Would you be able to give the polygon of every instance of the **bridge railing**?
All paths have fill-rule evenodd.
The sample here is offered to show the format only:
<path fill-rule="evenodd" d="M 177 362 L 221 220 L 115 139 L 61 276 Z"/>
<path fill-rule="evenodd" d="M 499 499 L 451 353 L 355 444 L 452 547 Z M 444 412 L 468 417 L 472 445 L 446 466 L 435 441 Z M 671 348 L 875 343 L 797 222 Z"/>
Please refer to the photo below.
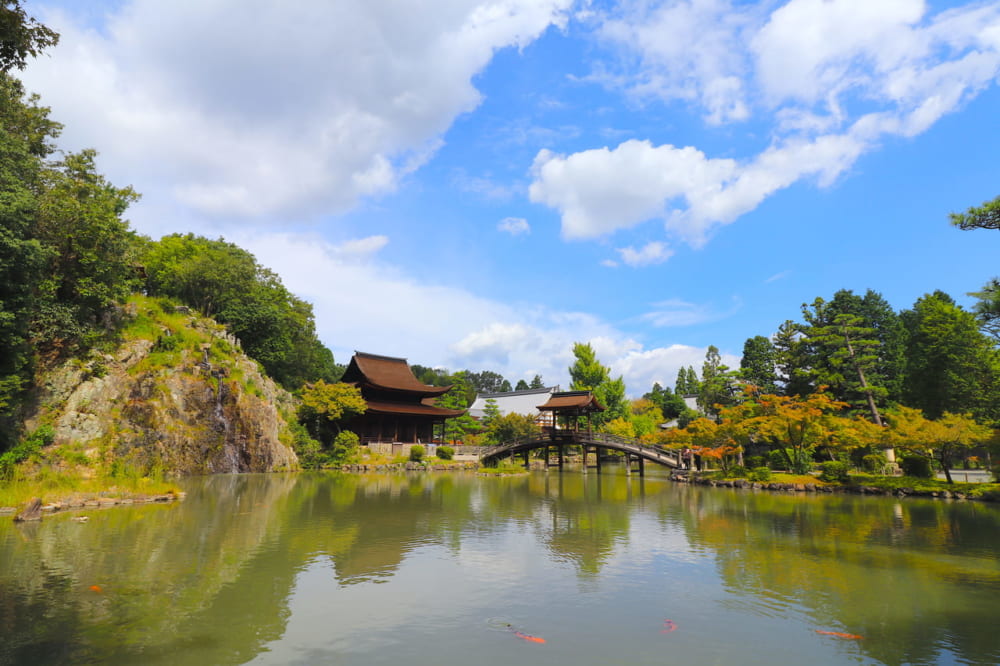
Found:
<path fill-rule="evenodd" d="M 534 446 L 541 447 L 548 443 L 557 444 L 582 445 L 604 445 L 612 447 L 664 461 L 672 465 L 681 466 L 681 461 L 679 453 L 644 444 L 634 439 L 626 438 L 607 433 L 581 432 L 571 432 L 552 439 L 544 438 L 525 440 L 518 440 L 491 447 L 485 447 L 479 457 L 483 460 L 516 449 L 520 446 Z"/>

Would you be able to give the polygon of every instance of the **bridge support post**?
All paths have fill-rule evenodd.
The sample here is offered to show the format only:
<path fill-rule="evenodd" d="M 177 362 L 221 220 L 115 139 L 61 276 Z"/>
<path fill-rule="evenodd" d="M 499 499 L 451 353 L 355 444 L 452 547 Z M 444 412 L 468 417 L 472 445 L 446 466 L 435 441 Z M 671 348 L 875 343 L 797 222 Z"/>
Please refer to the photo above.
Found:
<path fill-rule="evenodd" d="M 546 470 L 548 470 L 550 466 L 550 449 L 549 445 L 544 446 L 545 466 Z"/>
<path fill-rule="evenodd" d="M 597 471 L 599 474 L 602 472 L 601 449 L 599 446 L 595 446 L 595 454 Z"/>
<path fill-rule="evenodd" d="M 587 459 L 588 451 L 586 445 L 581 445 L 582 459 L 582 471 L 585 475 L 588 470 L 587 463 Z"/>
<path fill-rule="evenodd" d="M 630 476 L 632 472 L 631 466 L 632 467 L 631 455 L 629 452 L 625 452 L 624 458 L 625 464 L 626 476 Z"/>
<path fill-rule="evenodd" d="M 564 444 L 559 444 L 557 448 L 558 450 L 558 465 L 561 471 L 563 467 L 564 461 Z"/>
<path fill-rule="evenodd" d="M 523 455 L 524 457 L 524 466 L 526 470 L 530 470 L 530 451 L 526 450 Z"/>
<path fill-rule="evenodd" d="M 640 456 L 639 458 L 638 456 L 639 468 L 639 474 L 640 476 L 644 476 L 644 467 L 645 459 Z"/>

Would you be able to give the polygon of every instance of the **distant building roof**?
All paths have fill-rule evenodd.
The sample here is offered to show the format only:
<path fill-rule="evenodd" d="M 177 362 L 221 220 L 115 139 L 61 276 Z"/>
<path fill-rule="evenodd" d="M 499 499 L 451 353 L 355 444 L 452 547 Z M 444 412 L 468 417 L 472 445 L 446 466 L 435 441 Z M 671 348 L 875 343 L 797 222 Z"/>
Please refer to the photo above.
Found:
<path fill-rule="evenodd" d="M 507 392 L 478 394 L 469 409 L 469 414 L 476 418 L 484 418 L 488 399 L 494 401 L 501 416 L 513 413 L 533 417 L 540 415 L 538 406 L 546 402 L 550 396 L 558 390 L 557 386 L 553 387 Z"/>

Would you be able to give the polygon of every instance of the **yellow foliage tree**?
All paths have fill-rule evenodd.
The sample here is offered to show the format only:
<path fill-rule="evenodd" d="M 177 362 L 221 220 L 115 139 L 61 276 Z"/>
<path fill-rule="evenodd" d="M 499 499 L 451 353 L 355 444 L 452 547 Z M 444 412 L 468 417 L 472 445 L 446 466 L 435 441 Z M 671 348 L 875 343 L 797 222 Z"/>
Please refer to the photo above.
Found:
<path fill-rule="evenodd" d="M 979 424 L 969 415 L 946 413 L 938 420 L 927 419 L 919 409 L 899 406 L 888 414 L 891 427 L 886 436 L 893 445 L 912 454 L 935 460 L 940 464 L 945 473 L 948 483 L 954 483 L 949 470 L 952 464 L 961 454 L 986 443 L 994 438 L 994 431 L 987 426 Z"/>

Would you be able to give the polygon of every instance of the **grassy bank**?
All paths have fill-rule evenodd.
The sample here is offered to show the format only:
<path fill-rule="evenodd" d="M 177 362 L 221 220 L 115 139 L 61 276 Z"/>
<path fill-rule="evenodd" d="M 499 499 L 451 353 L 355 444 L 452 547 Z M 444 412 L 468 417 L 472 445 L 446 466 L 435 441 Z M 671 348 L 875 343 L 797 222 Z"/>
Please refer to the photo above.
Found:
<path fill-rule="evenodd" d="M 897 477 L 855 473 L 849 475 L 845 482 L 828 482 L 810 474 L 800 475 L 777 472 L 772 472 L 766 480 L 767 484 L 784 484 L 803 485 L 810 484 L 816 488 L 831 489 L 838 489 L 855 492 L 877 492 L 906 495 L 934 496 L 957 495 L 967 498 L 1000 501 L 1000 483 L 965 483 L 961 482 L 949 483 L 944 480 L 903 476 Z M 728 475 L 720 471 L 696 473 L 698 480 L 733 481 L 747 478 Z"/>
<path fill-rule="evenodd" d="M 177 485 L 161 478 L 123 475 L 117 476 L 98 476 L 90 478 L 84 478 L 75 473 L 67 473 L 47 470 L 34 475 L 24 476 L 0 483 L 0 507 L 9 507 L 20 508 L 35 498 L 40 498 L 44 504 L 67 503 L 72 501 L 104 498 L 131 499 L 157 495 L 175 494 L 180 492 Z"/>

